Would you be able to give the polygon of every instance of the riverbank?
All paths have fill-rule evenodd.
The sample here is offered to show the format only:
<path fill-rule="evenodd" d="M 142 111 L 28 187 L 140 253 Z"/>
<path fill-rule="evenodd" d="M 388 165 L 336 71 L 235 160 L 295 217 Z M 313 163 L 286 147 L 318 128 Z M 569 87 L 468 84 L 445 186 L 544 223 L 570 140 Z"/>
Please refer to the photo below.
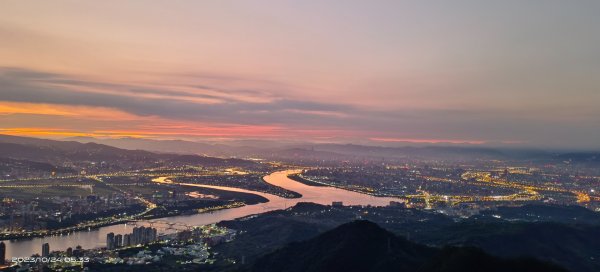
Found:
<path fill-rule="evenodd" d="M 229 177 L 211 176 L 185 177 L 174 177 L 166 179 L 174 184 L 198 184 L 216 186 L 221 186 L 237 188 L 279 196 L 279 197 L 291 199 L 296 198 L 300 198 L 303 196 L 296 192 L 285 189 L 281 187 L 272 185 L 264 181 L 260 175 L 240 175 L 233 178 Z"/>
<path fill-rule="evenodd" d="M 82 231 L 92 231 L 101 228 L 125 223 L 137 220 L 148 220 L 166 218 L 177 216 L 182 216 L 187 215 L 191 216 L 204 213 L 210 213 L 221 210 L 239 208 L 248 205 L 254 205 L 260 203 L 266 203 L 264 202 L 257 202 L 248 204 L 241 202 L 234 202 L 227 205 L 211 206 L 189 210 L 183 210 L 176 213 L 152 216 L 146 216 L 135 219 L 131 218 L 124 219 L 103 223 L 98 223 L 91 226 L 88 225 L 79 227 L 75 226 L 68 229 L 51 230 L 38 233 L 28 232 L 30 233 L 10 234 L 2 234 L 0 237 L 0 241 L 13 241 L 30 240 L 34 238 L 42 238 L 46 237 L 67 235 Z"/>
<path fill-rule="evenodd" d="M 330 185 L 314 181 L 301 177 L 300 174 L 294 174 L 286 176 L 288 177 L 288 178 L 306 185 L 310 186 L 321 187 L 325 187 Z"/>
<path fill-rule="evenodd" d="M 253 205 L 270 202 L 267 198 L 257 195 L 238 192 L 227 192 L 223 191 L 222 195 L 231 200 L 201 200 L 181 202 L 176 206 L 157 206 L 138 215 L 115 219 L 111 221 L 102 222 L 102 220 L 96 222 L 94 221 L 82 222 L 77 225 L 70 226 L 62 228 L 35 232 L 15 233 L 4 233 L 0 235 L 0 240 L 10 240 L 15 241 L 54 236 L 59 236 L 66 235 L 81 231 L 89 231 L 98 229 L 104 227 L 126 223 L 135 220 L 147 220 L 187 215 L 190 216 L 207 212 L 207 213 L 226 209 L 238 208 L 247 205 Z M 206 188 L 214 193 L 220 190 Z"/>
<path fill-rule="evenodd" d="M 288 199 L 273 195 L 253 191 L 230 187 L 193 184 L 186 184 L 176 183 L 180 186 L 187 186 L 253 194 L 266 198 L 269 202 L 241 206 L 241 207 L 210 211 L 198 214 L 163 217 L 170 222 L 196 226 L 216 223 L 226 220 L 231 220 L 276 210 L 282 210 L 293 206 L 300 202 L 310 202 L 330 206 L 333 201 L 341 201 L 346 205 L 354 205 L 387 206 L 391 200 L 398 202 L 398 198 L 380 198 L 336 188 L 308 186 L 288 178 L 288 175 L 298 174 L 302 170 L 286 170 L 272 173 L 262 178 L 267 183 L 302 194 L 302 198 Z M 35 253 L 40 254 L 42 244 L 49 243 L 52 250 L 65 250 L 70 247 L 80 246 L 87 249 L 105 247 L 106 235 L 111 232 L 116 235 L 130 233 L 135 225 L 123 223 L 96 228 L 89 231 L 80 231 L 61 236 L 39 237 L 26 240 L 14 241 L 6 241 L 6 257 L 30 256 Z M 166 178 L 158 181 L 166 182 Z"/>
<path fill-rule="evenodd" d="M 326 187 L 337 188 L 343 190 L 354 192 L 362 194 L 369 195 L 376 197 L 386 197 L 399 198 L 403 198 L 403 196 L 395 195 L 389 195 L 377 193 L 361 190 L 339 186 L 337 185 L 320 182 L 308 179 L 300 176 L 302 174 L 298 173 L 297 174 L 293 174 L 286 176 L 290 179 L 298 182 L 308 186 L 319 187 Z"/>

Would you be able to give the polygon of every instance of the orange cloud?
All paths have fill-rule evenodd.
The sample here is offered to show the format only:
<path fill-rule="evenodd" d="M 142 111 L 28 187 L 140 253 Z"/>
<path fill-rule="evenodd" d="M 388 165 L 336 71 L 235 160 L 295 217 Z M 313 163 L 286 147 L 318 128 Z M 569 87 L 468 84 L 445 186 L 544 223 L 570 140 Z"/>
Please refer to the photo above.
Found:
<path fill-rule="evenodd" d="M 144 124 L 132 129 L 95 130 L 93 133 L 107 135 L 136 135 L 148 137 L 233 137 L 274 137 L 283 135 L 284 128 L 276 126 L 262 125 L 238 125 L 232 124 L 228 125 L 218 124 L 210 124 L 180 123 L 168 124 L 155 125 L 151 124 Z"/>
<path fill-rule="evenodd" d="M 145 117 L 139 116 L 115 109 L 103 107 L 77 106 L 52 104 L 32 103 L 8 102 L 0 101 L 0 115 L 26 114 L 35 115 L 48 115 L 70 117 L 82 119 L 105 120 L 112 120 L 110 119 L 125 121 L 139 120 L 152 118 L 154 117 Z"/>
<path fill-rule="evenodd" d="M 132 137 L 135 138 L 167 138 L 171 137 L 175 138 L 182 137 L 225 137 L 234 138 L 247 136 L 248 137 L 275 137 L 281 135 L 268 128 L 257 127 L 249 128 L 204 128 L 194 130 L 157 131 L 145 130 L 100 130 L 88 132 L 64 129 L 46 128 L 0 128 L 0 134 L 20 136 L 33 136 L 57 138 L 66 137 L 87 137 L 110 138 Z"/>
<path fill-rule="evenodd" d="M 18 136 L 29 136 L 52 137 L 75 137 L 79 136 L 84 137 L 98 137 L 103 135 L 99 135 L 92 133 L 80 132 L 60 129 L 50 128 L 0 128 L 0 133 L 2 134 Z"/>
<path fill-rule="evenodd" d="M 71 112 L 54 106 L 42 104 L 24 103 L 0 102 L 0 115 L 21 114 L 28 114 L 47 115 L 70 116 L 75 115 Z"/>
<path fill-rule="evenodd" d="M 154 138 L 203 137 L 273 137 L 285 135 L 286 128 L 274 125 L 247 125 L 220 123 L 207 123 L 167 119 L 154 116 L 140 116 L 115 109 L 102 107 L 78 106 L 52 104 L 8 102 L 0 101 L 0 117 L 12 115 L 38 115 L 64 117 L 60 122 L 53 123 L 53 127 L 39 127 L 33 123 L 29 126 L 21 123 L 18 127 L 6 126 L 0 129 L 0 133 L 21 136 L 62 137 L 87 136 L 92 137 L 150 137 Z M 85 126 L 78 125 L 81 120 L 86 121 Z M 106 127 L 106 121 L 110 121 L 110 128 Z"/>
<path fill-rule="evenodd" d="M 26 124 L 18 123 L 17 127 L 6 125 L 0 129 L 0 133 L 7 134 L 25 136 L 56 137 L 72 137 L 77 136 L 102 137 L 173 138 L 215 137 L 236 138 L 248 137 L 271 138 L 293 138 L 332 139 L 342 137 L 354 137 L 367 136 L 358 131 L 320 128 L 318 129 L 298 127 L 291 128 L 284 126 L 267 124 L 261 125 L 250 125 L 187 121 L 168 119 L 155 116 L 140 116 L 116 109 L 103 107 L 34 103 L 10 102 L 0 101 L 0 116 L 15 115 L 33 115 L 56 116 L 62 117 L 61 122 L 53 123 L 53 127 L 40 127 L 37 123 Z M 424 143 L 433 144 L 440 143 L 481 145 L 487 142 L 482 140 L 410 138 L 373 137 L 369 139 L 378 142 L 391 142 Z M 298 111 L 298 113 L 309 114 L 319 116 L 332 116 L 340 118 L 347 117 L 336 112 L 324 111 Z"/>

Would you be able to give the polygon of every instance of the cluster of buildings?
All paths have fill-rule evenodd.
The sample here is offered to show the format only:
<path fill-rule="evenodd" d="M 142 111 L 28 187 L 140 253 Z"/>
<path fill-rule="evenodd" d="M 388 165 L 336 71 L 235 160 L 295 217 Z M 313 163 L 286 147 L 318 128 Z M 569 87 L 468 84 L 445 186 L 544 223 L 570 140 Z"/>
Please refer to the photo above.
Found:
<path fill-rule="evenodd" d="M 130 256 L 126 256 L 106 258 L 104 264 L 116 264 L 139 265 L 150 264 L 160 262 L 171 256 L 185 257 L 188 261 L 185 263 L 194 263 L 199 264 L 207 262 L 210 255 L 207 246 L 200 244 L 186 244 L 188 245 L 165 246 L 153 251 L 154 250 L 143 249 Z"/>
<path fill-rule="evenodd" d="M 181 265 L 192 263 L 198 264 L 205 263 L 210 263 L 215 260 L 209 259 L 210 254 L 208 249 L 212 246 L 230 241 L 234 239 L 237 232 L 234 230 L 222 227 L 213 224 L 198 227 L 169 234 L 161 235 L 160 248 L 146 248 L 142 249 L 135 254 L 123 256 L 123 255 L 105 258 L 103 263 L 110 264 L 120 264 L 135 265 L 157 263 L 169 259 L 173 260 L 182 258 L 186 261 L 181 261 Z M 172 259 L 173 256 L 177 258 Z"/>
<path fill-rule="evenodd" d="M 106 242 L 106 246 L 108 250 L 113 250 L 117 248 L 123 247 L 127 247 L 140 244 L 147 244 L 156 241 L 158 237 L 157 234 L 157 229 L 155 228 L 141 226 L 134 228 L 132 233 L 123 235 L 120 234 L 116 235 L 112 232 L 107 234 Z"/>
<path fill-rule="evenodd" d="M 582 175 L 572 169 L 556 169 L 545 166 L 534 167 L 534 165 L 522 166 L 509 166 L 500 161 L 489 162 L 485 161 L 480 163 L 460 164 L 436 163 L 428 164 L 420 163 L 397 165 L 347 165 L 327 167 L 306 170 L 298 176 L 305 181 L 327 185 L 374 195 L 400 197 L 406 200 L 406 206 L 410 208 L 442 210 L 454 215 L 467 216 L 477 212 L 477 210 L 506 205 L 519 205 L 525 203 L 552 203 L 564 205 L 581 205 L 591 209 L 600 209 L 600 196 L 597 189 L 599 177 Z"/>
<path fill-rule="evenodd" d="M 121 194 L 116 194 L 105 196 L 100 196 L 91 194 L 85 197 L 78 196 L 41 198 L 34 200 L 26 201 L 5 196 L 0 196 L 0 231 L 4 233 L 16 233 L 38 231 L 49 229 L 55 229 L 75 224 L 80 220 L 89 219 L 93 219 L 94 215 L 106 215 L 108 216 L 121 211 L 125 212 L 132 208 L 138 209 L 133 205 L 139 202 L 132 197 Z"/>

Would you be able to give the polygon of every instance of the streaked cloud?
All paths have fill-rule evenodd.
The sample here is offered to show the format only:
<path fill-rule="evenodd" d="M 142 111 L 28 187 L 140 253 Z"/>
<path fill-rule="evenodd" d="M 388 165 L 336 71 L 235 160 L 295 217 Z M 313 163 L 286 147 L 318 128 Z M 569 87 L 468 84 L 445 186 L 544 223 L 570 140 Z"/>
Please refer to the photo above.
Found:
<path fill-rule="evenodd" d="M 570 130 L 599 132 L 585 124 L 571 122 L 574 118 L 558 119 L 539 118 L 530 114 L 525 118 L 518 119 L 522 113 L 518 112 L 511 113 L 477 109 L 407 109 L 387 110 L 371 109 L 343 103 L 327 103 L 305 100 L 297 100 L 274 94 L 263 101 L 219 96 L 216 101 L 208 103 L 203 100 L 183 98 L 177 82 L 154 87 L 148 91 L 141 91 L 147 84 L 122 84 L 115 82 L 108 82 L 70 75 L 44 72 L 19 68 L 2 68 L 0 72 L 0 117 L 4 134 L 57 136 L 82 135 L 101 137 L 121 137 L 184 138 L 205 137 L 294 139 L 342 141 L 360 141 L 369 140 L 375 143 L 484 144 L 499 144 L 520 145 L 530 143 L 541 127 L 549 128 L 554 124 L 560 124 L 550 130 L 556 134 L 539 138 L 546 141 L 561 137 Z M 52 121 L 54 127 L 39 127 L 45 118 L 39 116 L 55 116 Z M 266 92 L 240 92 L 244 96 L 263 96 Z M 429 135 L 444 135 L 444 138 L 433 138 Z"/>
<path fill-rule="evenodd" d="M 556 0 L 540 2 L 504 1 L 493 4 L 467 0 L 422 2 L 394 1 L 367 2 L 363 1 L 318 2 L 259 0 L 260 4 L 239 2 L 198 2 L 128 1 L 116 5 L 102 1 L 74 2 L 55 1 L 34 3 L 8 0 L 0 11 L 0 127 L 5 133 L 55 136 L 81 134 L 108 137 L 123 135 L 160 138 L 237 137 L 383 143 L 495 144 L 558 147 L 599 148 L 600 128 L 600 79 L 596 71 L 600 70 L 599 4 L 592 1 L 575 3 Z"/>
<path fill-rule="evenodd" d="M 146 120 L 150 121 L 156 118 L 138 116 L 122 111 L 110 108 L 69 105 L 61 105 L 53 104 L 18 102 L 6 102 L 0 101 L 0 115 L 12 115 L 16 114 L 39 115 L 61 116 L 65 117 L 92 120 L 100 120 L 113 119 L 121 121 L 130 121 L 135 120 L 139 121 Z"/>

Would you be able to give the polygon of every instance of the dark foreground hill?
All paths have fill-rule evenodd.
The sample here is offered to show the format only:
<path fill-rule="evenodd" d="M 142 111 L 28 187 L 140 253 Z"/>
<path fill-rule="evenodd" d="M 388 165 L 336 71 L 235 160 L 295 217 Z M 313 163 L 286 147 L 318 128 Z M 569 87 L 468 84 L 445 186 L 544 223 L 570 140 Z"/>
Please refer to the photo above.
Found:
<path fill-rule="evenodd" d="M 277 272 L 332 272 L 375 271 L 379 272 L 394 271 L 444 272 L 463 271 L 510 271 L 514 272 L 557 271 L 567 271 L 557 266 L 532 259 L 523 258 L 517 259 L 504 259 L 491 256 L 476 248 L 467 248 L 451 247 L 440 249 L 421 245 L 396 236 L 373 223 L 368 221 L 355 221 L 340 226 L 309 240 L 293 243 L 260 258 L 246 268 L 246 271 Z"/>

